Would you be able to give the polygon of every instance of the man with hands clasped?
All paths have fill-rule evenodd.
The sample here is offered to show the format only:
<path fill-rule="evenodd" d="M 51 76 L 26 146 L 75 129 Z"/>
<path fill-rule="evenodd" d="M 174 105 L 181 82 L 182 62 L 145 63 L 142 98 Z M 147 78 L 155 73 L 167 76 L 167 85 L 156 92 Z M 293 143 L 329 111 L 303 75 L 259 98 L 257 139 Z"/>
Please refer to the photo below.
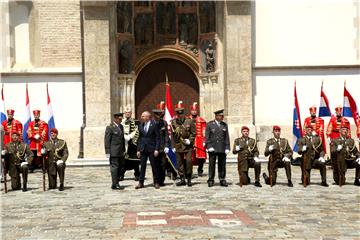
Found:
<path fill-rule="evenodd" d="M 218 173 L 221 187 L 227 187 L 228 185 L 225 179 L 226 175 L 226 156 L 230 151 L 230 142 L 229 138 L 228 125 L 223 121 L 224 117 L 224 109 L 220 109 L 222 110 L 214 111 L 215 119 L 207 123 L 205 132 L 206 144 L 205 146 L 208 152 L 209 156 L 209 169 L 208 187 L 214 186 L 215 168 L 216 163 L 216 159 L 218 159 Z"/>

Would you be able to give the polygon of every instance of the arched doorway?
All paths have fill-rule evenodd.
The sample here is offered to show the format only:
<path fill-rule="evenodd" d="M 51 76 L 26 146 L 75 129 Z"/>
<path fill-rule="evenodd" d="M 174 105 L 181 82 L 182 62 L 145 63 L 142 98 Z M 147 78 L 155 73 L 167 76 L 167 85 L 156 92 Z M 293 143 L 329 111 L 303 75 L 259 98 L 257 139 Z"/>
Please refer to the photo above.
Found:
<path fill-rule="evenodd" d="M 171 93 L 173 104 L 174 105 L 181 99 L 185 105 L 185 113 L 188 114 L 190 105 L 194 102 L 199 102 L 199 84 L 196 76 L 192 70 L 185 64 L 178 60 L 167 58 L 163 58 L 154 61 L 145 66 L 138 75 L 135 85 L 135 101 L 136 117 L 139 119 L 142 112 L 146 110 L 150 111 L 161 101 L 165 101 L 165 76 L 167 73 L 171 89 Z"/>

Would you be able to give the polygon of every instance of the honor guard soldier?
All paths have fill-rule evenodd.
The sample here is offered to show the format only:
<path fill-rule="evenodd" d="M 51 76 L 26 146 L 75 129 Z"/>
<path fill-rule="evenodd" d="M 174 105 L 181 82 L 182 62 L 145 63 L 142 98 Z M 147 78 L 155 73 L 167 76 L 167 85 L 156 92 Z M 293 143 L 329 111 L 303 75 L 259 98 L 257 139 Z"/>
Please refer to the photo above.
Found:
<path fill-rule="evenodd" d="M 6 164 L 6 168 L 11 178 L 11 182 L 12 190 L 18 190 L 21 188 L 20 173 L 22 174 L 23 187 L 22 190 L 23 192 L 27 191 L 28 166 L 33 159 L 33 153 L 30 149 L 29 146 L 22 142 L 20 142 L 20 135 L 16 130 L 11 133 L 12 142 L 8 143 L 2 151 L 2 155 L 4 156 Z"/>
<path fill-rule="evenodd" d="M 109 158 L 110 164 L 110 169 L 112 181 L 111 189 L 116 190 L 122 189 L 119 184 L 120 172 L 123 166 L 124 162 L 125 147 L 124 130 L 121 124 L 123 113 L 114 113 L 113 116 L 113 122 L 107 126 L 105 131 L 104 142 L 106 157 Z"/>
<path fill-rule="evenodd" d="M 271 186 L 275 185 L 277 180 L 277 174 L 278 168 L 285 168 L 286 174 L 288 181 L 288 186 L 293 188 L 293 184 L 291 180 L 291 160 L 293 152 L 289 144 L 287 139 L 280 137 L 281 133 L 281 128 L 278 126 L 273 126 L 273 133 L 274 137 L 266 141 L 266 145 L 265 152 L 265 157 L 269 156 L 268 166 L 269 176 L 266 175 L 266 173 L 262 173 L 266 184 L 268 184 Z"/>
<path fill-rule="evenodd" d="M 306 128 L 308 125 L 312 126 L 313 132 L 320 137 L 321 141 L 322 141 L 322 145 L 324 153 L 326 153 L 326 148 L 324 132 L 324 121 L 322 118 L 318 117 L 316 117 L 317 108 L 314 106 L 313 106 L 309 108 L 310 116 L 310 117 L 305 118 L 303 130 L 303 135 L 304 137 L 307 133 Z"/>
<path fill-rule="evenodd" d="M 19 134 L 20 142 L 22 138 L 22 135 L 23 127 L 21 123 L 21 122 L 13 118 L 14 117 L 14 113 L 15 111 L 11 109 L 8 109 L 7 112 L 7 120 L 6 120 L 1 123 L 3 127 L 4 133 L 4 146 L 10 142 L 12 141 L 11 134 L 13 132 L 18 132 Z"/>
<path fill-rule="evenodd" d="M 333 176 L 335 183 L 341 186 L 345 184 L 345 174 L 347 169 L 356 168 L 355 174 L 355 178 L 354 185 L 360 186 L 360 153 L 355 145 L 355 141 L 349 137 L 349 129 L 347 125 L 342 125 L 340 131 L 340 137 L 332 140 L 330 146 L 331 152 L 334 156 L 333 165 Z"/>
<path fill-rule="evenodd" d="M 233 154 L 238 154 L 238 166 L 239 182 L 241 187 L 250 183 L 250 179 L 248 175 L 249 168 L 254 168 L 255 172 L 255 186 L 262 187 L 260 183 L 260 179 L 261 165 L 259 157 L 259 152 L 257 147 L 257 143 L 255 139 L 249 137 L 249 129 L 246 125 L 241 128 L 242 137 L 234 139 Z"/>
<path fill-rule="evenodd" d="M 193 119 L 185 118 L 183 104 L 180 100 L 175 107 L 175 111 L 178 117 L 171 121 L 172 135 L 173 146 L 175 147 L 178 168 L 178 172 L 180 177 L 180 181 L 175 185 L 179 186 L 186 185 L 185 178 L 187 179 L 187 185 L 192 186 L 191 180 L 192 176 L 192 155 L 193 147 L 196 131 L 195 120 Z"/>
<path fill-rule="evenodd" d="M 58 138 L 58 131 L 55 127 L 50 130 L 50 140 L 44 143 L 41 152 L 47 159 L 45 163 L 48 174 L 49 189 L 55 189 L 57 186 L 57 173 L 59 176 L 60 183 L 59 187 L 59 191 L 64 191 L 64 183 L 65 167 L 66 167 L 65 163 L 68 157 L 68 150 L 66 142 L 63 140 Z"/>
<path fill-rule="evenodd" d="M 316 134 L 314 134 L 314 130 L 313 125 L 309 124 L 305 126 L 306 133 L 304 137 L 298 140 L 298 154 L 302 155 L 301 162 L 302 178 L 302 182 L 305 187 L 310 184 L 311 168 L 320 169 L 320 172 L 322 181 L 321 186 L 329 187 L 326 180 L 326 166 L 324 156 L 325 154 L 322 147 L 322 141 L 320 137 Z"/>
<path fill-rule="evenodd" d="M 230 151 L 230 142 L 229 138 L 228 125 L 223 121 L 224 117 L 224 109 L 220 109 L 222 110 L 214 111 L 215 119 L 207 123 L 206 128 L 205 134 L 206 142 L 206 148 L 208 152 L 209 156 L 208 184 L 208 188 L 214 186 L 215 168 L 216 163 L 216 159 L 218 159 L 218 173 L 221 187 L 227 187 L 228 185 L 225 179 L 226 175 L 226 156 Z"/>
<path fill-rule="evenodd" d="M 124 165 L 121 171 L 120 177 L 120 181 L 121 181 L 125 178 L 124 177 L 126 170 L 134 170 L 134 173 L 135 181 L 139 180 L 140 171 L 139 167 L 140 161 L 136 154 L 137 152 L 137 145 L 139 136 L 138 125 L 138 121 L 133 118 L 132 117 L 132 111 L 131 107 L 125 107 L 124 117 L 121 123 L 124 129 L 125 147 L 125 160 Z"/>
<path fill-rule="evenodd" d="M 30 149 L 33 151 L 34 155 L 34 161 L 29 167 L 30 172 L 33 172 L 36 167 L 41 168 L 42 164 L 41 157 L 41 151 L 44 141 L 45 143 L 48 139 L 48 125 L 45 121 L 41 120 L 40 119 L 40 110 L 34 110 L 33 113 L 34 117 L 34 121 L 31 121 L 28 128 L 27 133 L 28 138 L 30 141 Z"/>
<path fill-rule="evenodd" d="M 192 155 L 193 161 L 193 165 L 198 165 L 198 170 L 197 168 L 198 176 L 202 178 L 203 172 L 203 167 L 206 160 L 205 138 L 206 123 L 205 119 L 199 116 L 198 115 L 198 111 L 199 111 L 197 102 L 194 102 L 191 106 L 190 110 L 191 116 L 191 118 L 195 120 L 196 130 L 194 145 L 193 156 Z"/>
<path fill-rule="evenodd" d="M 346 118 L 342 116 L 342 107 L 336 107 L 335 110 L 336 116 L 332 116 L 328 124 L 327 130 L 326 134 L 328 139 L 328 143 L 330 144 L 332 140 L 340 137 L 340 130 L 341 126 L 345 125 L 346 126 L 350 129 L 350 123 Z M 351 133 L 349 131 L 349 136 L 347 137 L 351 137 Z"/>

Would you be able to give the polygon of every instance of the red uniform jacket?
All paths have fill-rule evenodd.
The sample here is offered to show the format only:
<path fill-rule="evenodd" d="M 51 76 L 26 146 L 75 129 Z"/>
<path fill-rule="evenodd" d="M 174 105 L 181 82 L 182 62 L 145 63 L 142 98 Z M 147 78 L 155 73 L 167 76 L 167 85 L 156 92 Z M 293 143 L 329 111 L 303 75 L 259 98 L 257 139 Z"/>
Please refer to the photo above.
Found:
<path fill-rule="evenodd" d="M 4 146 L 10 142 L 12 142 L 11 133 L 11 132 L 15 131 L 19 133 L 20 137 L 21 140 L 22 138 L 22 133 L 23 127 L 21 122 L 15 119 L 11 119 L 13 120 L 10 122 L 7 120 L 3 121 L 2 124 L 2 125 L 4 129 Z"/>
<path fill-rule="evenodd" d="M 35 121 L 31 121 L 29 124 L 29 126 L 27 132 L 28 137 L 30 141 L 30 149 L 33 150 L 37 150 L 37 155 L 40 156 L 41 156 L 41 149 L 44 142 L 48 140 L 48 124 L 45 122 L 41 120 L 40 120 L 36 123 Z M 40 136 L 38 139 L 34 139 L 37 134 Z"/>
<path fill-rule="evenodd" d="M 310 124 L 313 128 L 313 129 L 320 138 L 321 139 L 324 152 L 325 154 L 326 152 L 326 146 L 324 132 L 324 121 L 322 118 L 318 117 L 313 118 L 310 116 L 311 117 L 307 117 L 304 122 L 303 132 L 303 136 L 306 136 L 306 126 Z"/>
<path fill-rule="evenodd" d="M 206 123 L 205 119 L 199 116 L 197 116 L 196 119 L 196 132 L 194 144 L 195 156 L 197 158 L 206 159 L 207 155 L 206 156 L 206 151 L 204 146 L 205 140 L 205 135 Z"/>
<path fill-rule="evenodd" d="M 326 135 L 332 139 L 339 138 L 340 136 L 340 129 L 342 125 L 346 125 L 349 129 L 349 136 L 347 137 L 351 137 L 350 124 L 350 123 L 346 118 L 342 117 L 339 118 L 339 120 L 336 116 L 332 116 L 329 122 L 327 129 Z"/>

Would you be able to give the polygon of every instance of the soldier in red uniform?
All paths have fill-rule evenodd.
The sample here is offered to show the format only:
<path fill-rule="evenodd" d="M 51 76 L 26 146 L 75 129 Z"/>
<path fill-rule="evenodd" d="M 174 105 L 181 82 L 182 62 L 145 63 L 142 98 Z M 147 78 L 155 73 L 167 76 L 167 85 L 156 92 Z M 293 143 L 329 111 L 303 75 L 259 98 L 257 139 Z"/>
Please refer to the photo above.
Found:
<path fill-rule="evenodd" d="M 316 116 L 317 107 L 313 106 L 309 108 L 309 111 L 311 116 L 306 118 L 304 122 L 303 132 L 303 136 L 306 136 L 307 134 L 306 130 L 307 126 L 311 126 L 313 130 L 312 134 L 315 135 L 319 136 L 322 142 L 322 145 L 324 153 L 326 153 L 326 148 L 324 132 L 324 120 L 321 118 Z"/>
<path fill-rule="evenodd" d="M 198 165 L 198 176 L 201 177 L 203 176 L 203 167 L 206 160 L 206 150 L 204 146 L 205 144 L 205 135 L 206 123 L 205 119 L 199 116 L 198 115 L 198 103 L 194 102 L 190 108 L 191 118 L 195 119 L 196 131 L 195 139 L 194 143 L 194 147 L 193 151 L 192 156 L 193 165 Z"/>
<path fill-rule="evenodd" d="M 335 108 L 336 116 L 332 116 L 330 120 L 328 125 L 326 134 L 328 139 L 329 145 L 332 140 L 340 137 L 340 131 L 341 125 L 344 125 L 348 127 L 348 129 L 350 129 L 350 124 L 348 120 L 342 116 L 342 107 L 337 107 Z M 349 130 L 348 136 L 349 137 L 351 137 L 351 133 Z"/>
<path fill-rule="evenodd" d="M 21 141 L 22 137 L 22 133 L 23 127 L 21 122 L 13 118 L 14 114 L 14 110 L 10 109 L 8 109 L 7 112 L 7 120 L 6 120 L 1 123 L 3 127 L 4 131 L 4 142 L 3 146 L 4 146 L 10 142 L 12 142 L 11 132 L 17 132 Z"/>
<path fill-rule="evenodd" d="M 41 154 L 41 150 L 44 142 L 48 141 L 48 124 L 44 121 L 40 120 L 40 110 L 34 110 L 33 113 L 34 117 L 34 121 L 31 121 L 28 128 L 27 133 L 28 138 L 30 141 L 30 148 L 33 152 L 34 154 L 34 159 L 33 163 L 29 168 L 30 172 L 33 172 L 36 167 L 40 168 L 42 167 Z"/>

